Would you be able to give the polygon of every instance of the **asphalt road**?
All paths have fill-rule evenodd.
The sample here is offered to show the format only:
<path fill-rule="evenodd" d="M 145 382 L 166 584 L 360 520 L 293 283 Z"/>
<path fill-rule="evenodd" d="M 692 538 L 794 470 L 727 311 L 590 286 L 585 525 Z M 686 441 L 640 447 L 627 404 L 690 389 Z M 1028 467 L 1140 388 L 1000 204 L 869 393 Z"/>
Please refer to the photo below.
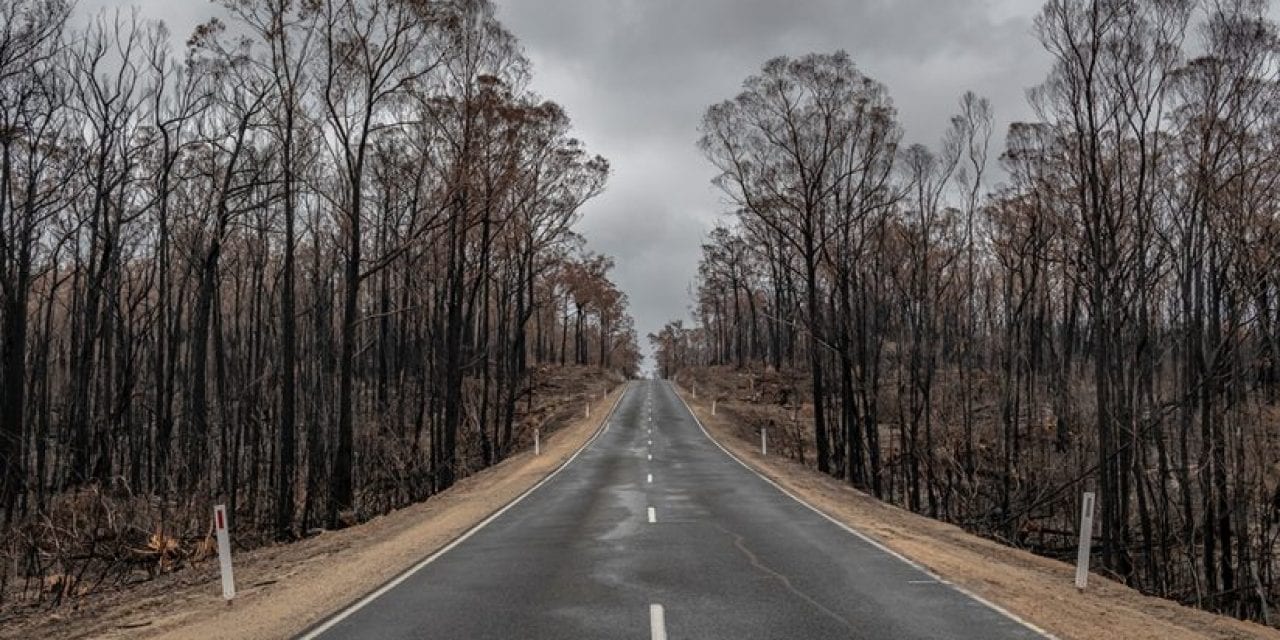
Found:
<path fill-rule="evenodd" d="M 730 457 L 707 438 L 678 396 L 664 381 L 632 382 L 604 432 L 561 472 L 465 540 L 378 597 L 329 621 L 317 637 L 381 639 L 632 638 L 640 639 L 849 638 L 897 640 L 912 638 L 993 639 L 1041 637 L 1034 631 L 854 535 L 786 495 Z"/>

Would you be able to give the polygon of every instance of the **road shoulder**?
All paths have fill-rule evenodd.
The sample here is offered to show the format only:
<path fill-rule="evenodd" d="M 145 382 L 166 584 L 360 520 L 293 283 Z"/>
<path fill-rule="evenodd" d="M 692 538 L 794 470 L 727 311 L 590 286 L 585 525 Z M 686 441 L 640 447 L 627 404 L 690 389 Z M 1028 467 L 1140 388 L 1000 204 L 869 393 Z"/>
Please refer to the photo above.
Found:
<path fill-rule="evenodd" d="M 1146 596 L 1119 583 L 1093 574 L 1088 591 L 1081 595 L 1073 588 L 1074 567 L 972 535 L 957 527 L 885 504 L 839 481 L 785 458 L 760 455 L 758 440 L 744 438 L 723 414 L 712 416 L 708 400 L 692 398 L 683 388 L 675 388 L 715 440 L 759 473 L 832 518 L 852 528 L 948 580 L 1063 639 L 1101 639 L 1120 638 L 1162 640 L 1213 638 L 1223 639 L 1280 638 L 1280 632 L 1259 625 L 1188 608 L 1166 600 Z"/>
<path fill-rule="evenodd" d="M 492 467 L 465 478 L 452 488 L 423 502 L 344 530 L 328 532 L 299 542 L 253 550 L 236 557 L 237 598 L 231 606 L 221 601 L 216 572 L 210 566 L 191 571 L 164 593 L 126 600 L 84 619 L 80 616 L 52 617 L 36 624 L 5 630 L 0 636 L 25 637 L 161 638 L 291 638 L 370 593 L 455 540 L 555 472 L 596 434 L 628 385 L 623 384 L 592 404 L 591 417 L 580 418 L 543 439 L 541 456 L 525 450 Z"/>

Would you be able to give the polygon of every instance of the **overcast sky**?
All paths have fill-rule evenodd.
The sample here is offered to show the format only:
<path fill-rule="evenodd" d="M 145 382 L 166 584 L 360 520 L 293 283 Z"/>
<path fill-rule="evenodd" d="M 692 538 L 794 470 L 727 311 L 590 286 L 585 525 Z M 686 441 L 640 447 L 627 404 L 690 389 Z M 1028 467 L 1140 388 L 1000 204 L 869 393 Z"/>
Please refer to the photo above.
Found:
<path fill-rule="evenodd" d="M 941 137 L 963 91 L 973 90 L 992 99 L 1000 145 L 1009 122 L 1030 117 L 1024 90 L 1044 80 L 1050 61 L 1033 35 L 1032 22 L 1041 2 L 1029 0 L 498 0 L 500 19 L 519 37 L 534 65 L 534 89 L 566 106 L 583 140 L 613 163 L 608 192 L 588 205 L 579 227 L 593 249 L 616 257 L 616 281 L 628 294 L 641 338 L 672 318 L 686 317 L 702 239 L 726 209 L 721 195 L 709 184 L 714 172 L 696 147 L 697 126 L 707 106 L 736 95 L 744 79 L 771 57 L 845 49 L 865 73 L 886 84 L 899 110 L 907 141 L 933 144 Z M 993 163 L 1001 146 L 993 146 Z"/>
<path fill-rule="evenodd" d="M 1024 90 L 1042 81 L 1050 63 L 1031 32 L 1039 0 L 496 0 L 501 21 L 520 39 L 534 65 L 534 90 L 566 107 L 587 145 L 610 160 L 614 169 L 607 192 L 587 206 L 578 229 L 587 237 L 590 249 L 616 258 L 615 280 L 628 295 L 641 339 L 670 319 L 686 317 L 701 241 L 725 209 L 721 195 L 710 186 L 712 171 L 695 146 L 698 124 L 706 106 L 736 95 L 743 80 L 771 57 L 845 49 L 865 73 L 888 85 L 910 142 L 936 143 L 963 92 L 971 89 L 991 99 L 997 116 L 995 158 L 1008 122 L 1029 117 Z M 82 15 L 104 7 L 139 5 L 145 18 L 166 20 L 179 46 L 196 24 L 215 12 L 215 6 L 200 0 L 82 0 Z"/>

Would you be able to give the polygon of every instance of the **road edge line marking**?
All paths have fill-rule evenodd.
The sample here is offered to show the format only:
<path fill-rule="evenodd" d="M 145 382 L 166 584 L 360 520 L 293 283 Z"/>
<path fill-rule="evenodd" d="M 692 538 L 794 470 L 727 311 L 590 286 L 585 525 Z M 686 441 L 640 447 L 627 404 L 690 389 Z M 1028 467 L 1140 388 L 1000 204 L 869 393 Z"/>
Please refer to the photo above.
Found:
<path fill-rule="evenodd" d="M 525 491 L 442 547 L 357 600 L 318 622 L 296 636 L 296 640 L 314 640 L 344 620 L 370 603 L 398 586 L 422 569 L 472 536 L 551 480 L 571 464 L 598 439 L 608 430 L 615 412 L 632 388 L 631 381 L 627 381 L 623 390 L 592 436 L 567 459 L 546 476 Z"/>
<path fill-rule="evenodd" d="M 913 560 L 889 548 L 880 542 L 842 522 L 789 491 L 745 462 L 722 445 L 709 433 L 689 404 L 675 389 L 671 382 L 667 381 L 705 437 L 729 457 L 785 495 L 849 533 L 887 554 L 905 563 L 935 580 L 1006 617 L 1048 640 L 1059 640 L 1056 636 L 989 600 L 963 587 L 947 580 Z"/>

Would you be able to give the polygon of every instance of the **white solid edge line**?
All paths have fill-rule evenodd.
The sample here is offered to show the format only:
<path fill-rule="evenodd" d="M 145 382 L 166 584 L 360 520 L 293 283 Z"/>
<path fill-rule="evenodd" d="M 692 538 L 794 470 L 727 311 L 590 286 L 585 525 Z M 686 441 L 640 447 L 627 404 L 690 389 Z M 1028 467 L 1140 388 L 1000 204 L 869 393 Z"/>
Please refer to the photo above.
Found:
<path fill-rule="evenodd" d="M 654 507 L 648 507 L 648 523 L 656 523 L 656 513 Z"/>
<path fill-rule="evenodd" d="M 1059 640 L 1056 636 L 1000 606 L 969 590 L 944 579 L 939 575 L 863 533 L 838 520 L 784 488 L 773 480 L 762 474 L 731 452 L 713 438 L 684 398 L 672 388 L 706 438 L 732 459 L 782 493 L 849 533 L 887 554 L 903 562 L 952 589 L 1014 621 L 1049 640 Z"/>
<path fill-rule="evenodd" d="M 626 386 L 595 433 L 566 460 L 558 467 L 545 477 L 502 507 L 446 545 L 393 578 L 374 591 L 322 621 L 319 625 L 298 636 L 296 640 L 313 640 L 376 599 L 398 586 L 420 570 L 457 546 L 485 527 L 555 477 L 575 460 L 602 435 L 608 430 L 614 413 L 631 388 L 631 383 L 627 381 Z"/>
<path fill-rule="evenodd" d="M 665 625 L 665 616 L 663 606 L 659 604 L 650 604 L 650 611 L 651 640 L 667 640 Z"/>

